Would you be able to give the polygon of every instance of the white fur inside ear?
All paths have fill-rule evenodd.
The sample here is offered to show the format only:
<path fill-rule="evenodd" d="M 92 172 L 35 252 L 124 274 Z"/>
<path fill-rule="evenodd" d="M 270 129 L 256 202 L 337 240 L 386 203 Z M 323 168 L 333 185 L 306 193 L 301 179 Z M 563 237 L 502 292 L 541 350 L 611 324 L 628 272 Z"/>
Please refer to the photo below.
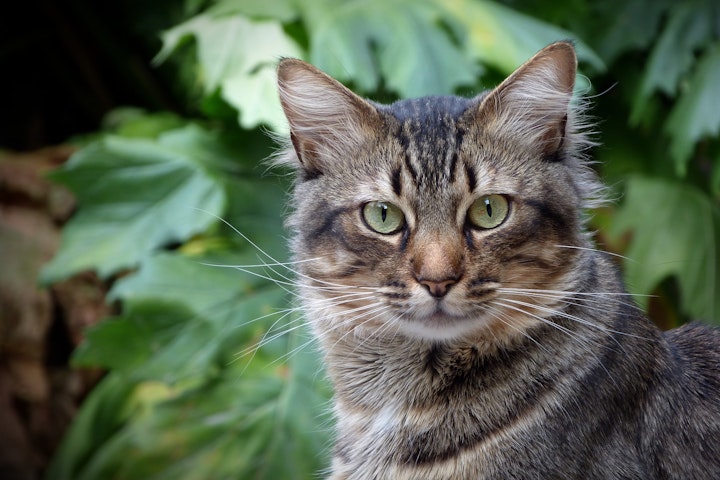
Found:
<path fill-rule="evenodd" d="M 562 43 L 552 45 L 543 50 L 523 65 L 483 100 L 482 107 L 491 109 L 491 128 L 496 131 L 531 144 L 541 143 L 560 144 L 565 133 L 565 120 L 572 120 L 571 104 L 576 68 L 576 61 L 574 51 L 570 45 Z"/>
<path fill-rule="evenodd" d="M 322 171 L 325 163 L 345 156 L 367 139 L 367 121 L 374 111 L 372 106 L 338 82 L 305 62 L 287 58 L 281 62 L 278 71 L 278 86 L 281 103 L 288 121 L 295 151 L 302 166 Z"/>

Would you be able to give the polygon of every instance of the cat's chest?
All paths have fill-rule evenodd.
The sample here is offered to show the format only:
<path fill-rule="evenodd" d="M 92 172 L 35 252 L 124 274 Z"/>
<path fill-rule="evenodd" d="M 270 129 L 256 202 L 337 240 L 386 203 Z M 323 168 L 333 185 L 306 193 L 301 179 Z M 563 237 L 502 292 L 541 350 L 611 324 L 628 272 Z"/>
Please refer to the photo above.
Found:
<path fill-rule="evenodd" d="M 492 478 L 499 465 L 506 464 L 513 446 L 523 443 L 541 429 L 544 416 L 544 409 L 532 409 L 508 425 L 495 426 L 482 422 L 483 411 L 473 411 L 469 408 L 451 409 L 432 408 L 420 409 L 389 401 L 374 412 L 355 411 L 338 406 L 337 417 L 340 434 L 336 443 L 334 470 L 337 478 L 358 479 L 385 478 L 402 479 L 431 478 L 435 479 L 482 478 Z"/>
<path fill-rule="evenodd" d="M 539 440 L 543 422 L 550 416 L 562 416 L 564 409 L 561 391 L 566 390 L 567 376 L 560 369 L 544 368 L 532 349 L 485 358 L 478 349 L 470 345 L 452 349 L 443 347 L 404 348 L 382 355 L 363 354 L 362 348 L 354 348 L 353 356 L 337 363 L 330 359 L 330 372 L 336 387 L 336 413 L 339 434 L 336 446 L 336 463 L 352 467 L 354 478 L 482 478 L 480 473 L 493 471 L 493 465 L 515 446 L 537 436 Z M 374 468 L 386 473 L 380 477 L 372 477 Z M 467 477 L 467 468 L 473 469 L 475 477 Z"/>

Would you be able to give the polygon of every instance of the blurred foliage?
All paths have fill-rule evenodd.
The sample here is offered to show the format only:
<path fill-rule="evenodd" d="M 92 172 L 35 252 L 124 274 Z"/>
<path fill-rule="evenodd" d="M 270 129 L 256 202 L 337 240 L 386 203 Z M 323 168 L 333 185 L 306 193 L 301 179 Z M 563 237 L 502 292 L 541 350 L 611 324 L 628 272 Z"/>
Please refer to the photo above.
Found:
<path fill-rule="evenodd" d="M 576 40 L 582 76 L 589 78 L 602 145 L 594 151 L 600 170 L 619 202 L 594 213 L 602 246 L 625 256 L 626 276 L 632 293 L 658 295 L 665 307 L 657 321 L 667 328 L 696 317 L 719 323 L 720 173 L 720 5 L 711 0 L 678 3 L 667 0 L 589 2 L 438 0 L 298 1 L 188 0 L 179 19 L 178 8 L 162 14 L 138 4 L 134 13 L 139 25 L 162 27 L 155 65 L 172 71 L 166 89 L 177 92 L 182 106 L 173 113 L 132 108 L 111 111 L 101 131 L 82 140 L 84 147 L 52 178 L 70 188 L 79 200 L 79 210 L 66 226 L 61 251 L 43 270 L 43 282 L 56 282 L 87 268 L 113 283 L 110 297 L 121 313 L 92 328 L 73 359 L 76 366 L 103 366 L 110 372 L 88 398 L 48 472 L 47 479 L 130 479 L 311 478 L 328 463 L 330 430 L 329 393 L 316 352 L 293 305 L 282 223 L 287 176 L 268 174 L 262 162 L 274 149 L 266 130 L 285 133 L 274 81 L 275 64 L 282 55 L 305 58 L 366 96 L 385 101 L 424 94 L 475 93 L 491 86 L 545 45 L 560 38 Z"/>

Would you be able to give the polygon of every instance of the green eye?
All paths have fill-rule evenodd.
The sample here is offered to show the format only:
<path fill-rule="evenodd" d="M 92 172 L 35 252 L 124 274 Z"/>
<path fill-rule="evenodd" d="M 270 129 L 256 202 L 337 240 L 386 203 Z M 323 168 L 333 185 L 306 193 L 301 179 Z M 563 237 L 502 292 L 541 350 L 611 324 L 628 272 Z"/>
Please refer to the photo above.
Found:
<path fill-rule="evenodd" d="M 389 202 L 368 202 L 363 208 L 362 213 L 364 219 L 369 228 L 377 232 L 383 234 L 394 234 L 401 230 L 405 223 L 404 216 L 400 208 L 390 203 Z"/>
<path fill-rule="evenodd" d="M 509 205 L 507 199 L 501 195 L 493 194 L 478 198 L 471 206 L 468 211 L 468 219 L 473 226 L 483 229 L 491 229 L 500 225 L 508 215 L 509 209 Z"/>

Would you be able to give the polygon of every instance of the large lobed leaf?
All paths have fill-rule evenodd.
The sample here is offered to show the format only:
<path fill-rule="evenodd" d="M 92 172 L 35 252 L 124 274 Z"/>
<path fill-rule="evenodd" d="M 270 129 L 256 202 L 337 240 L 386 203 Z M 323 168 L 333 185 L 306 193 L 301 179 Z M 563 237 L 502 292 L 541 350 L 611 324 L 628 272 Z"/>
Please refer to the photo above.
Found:
<path fill-rule="evenodd" d="M 681 79 L 692 67 L 695 62 L 695 50 L 706 42 L 712 34 L 712 17 L 697 14 L 697 6 L 690 3 L 678 3 L 670 10 L 667 23 L 651 53 L 636 100 L 635 109 L 640 108 L 650 95 L 659 90 L 673 98 L 677 93 L 678 85 Z"/>
<path fill-rule="evenodd" d="M 650 295 L 660 282 L 671 276 L 675 276 L 681 289 L 683 310 L 695 318 L 720 323 L 720 298 L 717 294 L 720 281 L 720 253 L 717 248 L 720 235 L 720 213 L 717 206 L 702 192 L 686 184 L 645 177 L 632 177 L 627 182 L 624 202 L 612 227 L 615 235 L 628 231 L 632 232 L 632 240 L 626 253 L 625 272 L 628 285 L 633 293 Z"/>
<path fill-rule="evenodd" d="M 207 13 L 199 15 L 163 33 L 163 46 L 156 58 L 156 62 L 162 62 L 175 50 L 184 38 L 193 37 L 198 45 L 198 59 L 201 70 L 200 75 L 207 96 L 219 88 L 222 97 L 239 111 L 239 124 L 245 128 L 253 128 L 263 123 L 278 131 L 284 131 L 286 127 L 276 90 L 275 64 L 281 56 L 302 57 L 302 51 L 293 39 L 286 34 L 278 20 L 254 20 L 241 15 L 226 15 L 225 8 L 232 9 L 233 5 L 226 5 L 215 14 Z M 265 12 L 286 17 L 288 13 L 284 8 L 278 11 L 270 9 Z"/>
<path fill-rule="evenodd" d="M 206 137 L 211 134 L 192 126 L 161 134 L 157 140 L 126 138 L 108 135 L 77 152 L 63 168 L 52 175 L 53 179 L 69 187 L 79 200 L 79 210 L 64 228 L 61 250 L 42 271 L 41 280 L 48 283 L 60 280 L 80 271 L 94 269 L 103 278 L 124 269 L 134 267 L 143 259 L 162 246 L 185 240 L 194 234 L 203 231 L 217 220 L 211 215 L 220 215 L 225 207 L 226 199 L 222 184 L 213 171 L 212 163 L 226 161 L 223 155 L 213 155 L 217 150 L 191 150 L 187 145 L 197 141 L 207 146 Z"/>
<path fill-rule="evenodd" d="M 467 31 L 470 55 L 486 64 L 494 67 L 505 74 L 510 73 L 546 45 L 561 40 L 574 40 L 579 59 L 586 62 L 597 71 L 605 70 L 604 62 L 583 42 L 572 33 L 568 31 L 523 14 L 499 3 L 485 0 L 453 0 L 441 3 Z"/>
<path fill-rule="evenodd" d="M 720 40 L 710 46 L 699 60 L 694 73 L 690 79 L 687 86 L 667 119 L 665 130 L 671 138 L 670 153 L 675 161 L 676 169 L 683 176 L 687 169 L 687 164 L 691 157 L 695 144 L 705 138 L 716 137 L 720 134 L 720 109 L 717 104 L 720 99 Z"/>
<path fill-rule="evenodd" d="M 87 338 L 74 357 L 75 364 L 110 368 L 111 375 L 100 385 L 68 435 L 47 476 L 48 480 L 111 478 L 121 479 L 286 478 L 310 478 L 324 466 L 329 432 L 316 426 L 325 414 L 329 391 L 316 353 L 300 318 L 287 306 L 287 293 L 281 285 L 287 272 L 247 242 L 221 242 L 199 239 L 186 251 L 203 252 L 202 257 L 177 251 L 160 253 L 145 259 L 137 273 L 121 278 L 109 293 L 112 300 L 121 300 L 125 308 L 122 315 L 107 320 L 87 331 Z M 279 224 L 278 201 L 259 208 L 238 205 L 238 217 Z M 245 185 L 249 198 L 256 192 L 273 190 L 267 180 Z M 104 406 L 109 400 L 122 407 L 108 417 Z M 262 245 L 272 251 L 280 245 Z M 275 277 L 280 284 L 269 281 L 266 276 Z"/>
<path fill-rule="evenodd" d="M 432 94 L 450 94 L 459 86 L 475 84 L 480 71 L 469 55 L 463 43 L 456 43 L 448 32 L 439 26 L 445 26 L 456 35 L 463 35 L 456 20 L 440 9 L 437 2 L 424 0 L 409 1 L 372 0 L 368 2 L 309 2 L 304 8 L 311 36 L 310 61 L 338 79 L 352 81 L 363 91 L 376 91 L 382 80 L 392 90 L 404 97 L 413 97 Z"/>
<path fill-rule="evenodd" d="M 607 0 L 603 2 L 595 2 L 595 13 L 601 16 L 595 16 L 598 25 L 588 26 L 592 29 L 599 26 L 595 34 L 600 36 L 600 41 L 596 42 L 596 48 L 606 62 L 611 63 L 627 51 L 647 49 L 655 38 L 662 19 L 666 12 L 672 5 L 674 0 L 636 0 L 632 1 L 622 0 Z"/>
<path fill-rule="evenodd" d="M 720 16 L 720 8 L 711 2 L 685 2 L 672 4 L 669 8 L 665 23 L 656 44 L 652 49 L 637 92 L 632 103 L 631 124 L 638 125 L 646 119 L 656 117 L 654 95 L 659 92 L 676 101 L 663 127 L 670 141 L 670 156 L 674 162 L 676 173 L 681 177 L 685 175 L 696 144 L 705 138 L 715 136 L 720 132 L 720 114 L 715 106 L 720 95 L 720 44 L 717 40 L 717 21 Z"/>
<path fill-rule="evenodd" d="M 329 430 L 317 426 L 327 414 L 328 390 L 316 373 L 320 367 L 315 351 L 305 346 L 293 354 L 286 363 L 278 363 L 273 355 L 256 355 L 251 368 L 243 369 L 237 363 L 199 384 L 170 386 L 158 381 L 130 381 L 119 372 L 113 372 L 94 390 L 70 431 L 46 475 L 47 480 L 95 480 L 99 478 L 162 480 L 191 480 L 225 478 L 303 479 L 312 478 L 326 465 L 327 459 L 322 453 L 328 444 Z M 306 341 L 304 333 L 293 332 L 284 338 L 286 351 L 294 351 Z"/>
<path fill-rule="evenodd" d="M 506 75 L 551 41 L 575 39 L 579 57 L 597 71 L 604 69 L 603 61 L 585 44 L 569 32 L 523 14 L 495 2 L 466 0 L 389 0 L 351 1 L 315 0 L 295 3 L 286 0 L 278 3 L 256 4 L 222 0 L 207 11 L 163 33 L 163 47 L 156 60 L 163 61 L 175 51 L 185 38 L 193 38 L 197 45 L 198 77 L 207 95 L 219 91 L 222 98 L 239 112 L 239 122 L 245 129 L 264 124 L 276 131 L 285 132 L 287 128 L 276 93 L 275 63 L 282 56 L 305 58 L 334 77 L 354 84 L 354 88 L 367 93 L 388 90 L 402 97 L 414 97 L 433 94 L 452 94 L 461 87 L 476 88 L 487 64 Z M 293 24 L 299 18 L 305 26 L 309 48 L 307 53 L 288 32 L 297 28 Z"/>

